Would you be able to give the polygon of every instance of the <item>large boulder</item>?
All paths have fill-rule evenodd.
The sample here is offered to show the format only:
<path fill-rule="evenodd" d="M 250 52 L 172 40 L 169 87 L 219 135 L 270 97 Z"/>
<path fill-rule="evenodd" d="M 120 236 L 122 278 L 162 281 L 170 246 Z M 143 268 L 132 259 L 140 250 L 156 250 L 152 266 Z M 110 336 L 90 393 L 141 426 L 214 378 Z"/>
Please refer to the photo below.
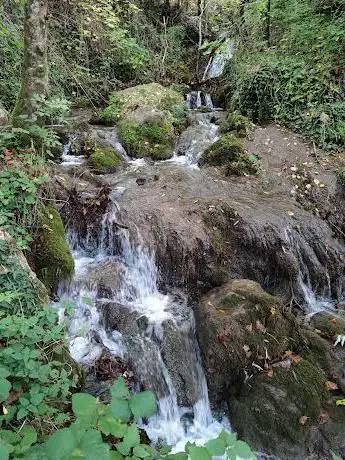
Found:
<path fill-rule="evenodd" d="M 332 401 L 332 394 L 328 391 L 326 382 L 336 377 L 337 366 L 328 343 L 311 330 L 300 325 L 295 316 L 285 310 L 279 299 L 266 293 L 258 283 L 248 280 L 233 280 L 213 290 L 203 298 L 196 310 L 197 330 L 211 397 L 214 402 L 224 401 L 228 403 L 232 425 L 239 435 L 254 448 L 284 459 L 307 458 L 308 454 L 333 449 L 340 451 L 345 447 L 345 441 L 341 437 L 341 426 L 345 417 Z M 330 442 L 324 440 L 322 433 L 334 433 L 334 438 L 325 436 Z"/>
<path fill-rule="evenodd" d="M 133 87 L 113 93 L 110 97 L 109 105 L 102 113 L 101 118 L 104 122 L 111 123 L 116 123 L 124 113 L 127 113 L 141 107 L 146 107 L 155 108 L 159 110 L 166 110 L 170 111 L 177 107 L 184 105 L 184 98 L 182 94 L 170 88 L 165 87 L 157 83 L 150 83 Z"/>
<path fill-rule="evenodd" d="M 253 155 L 248 155 L 245 150 L 242 142 L 232 135 L 230 133 L 229 135 L 223 136 L 219 139 L 205 151 L 199 161 L 199 165 L 202 166 L 207 165 L 224 167 L 226 175 L 242 175 L 255 174 L 257 171 L 257 158 Z"/>
<path fill-rule="evenodd" d="M 55 292 L 60 281 L 67 280 L 71 278 L 74 273 L 74 261 L 65 237 L 64 225 L 60 216 L 56 209 L 55 204 L 52 203 L 40 209 L 37 215 L 36 232 L 32 246 L 32 253 L 31 258 L 38 277 L 44 284 L 51 294 Z"/>
<path fill-rule="evenodd" d="M 150 157 L 156 160 L 163 160 L 172 156 L 175 138 L 175 133 L 185 122 L 184 100 L 183 95 L 173 89 L 164 87 L 157 83 L 138 86 L 114 93 L 110 98 L 110 104 L 102 113 L 101 118 L 105 123 L 110 124 L 118 123 L 119 136 L 129 154 L 134 157 Z"/>
<path fill-rule="evenodd" d="M 175 135 L 172 115 L 168 112 L 164 112 L 153 108 L 143 107 L 125 115 L 118 125 L 118 132 L 126 150 L 130 156 L 137 157 L 150 157 L 155 160 L 164 160 L 172 157 Z"/>

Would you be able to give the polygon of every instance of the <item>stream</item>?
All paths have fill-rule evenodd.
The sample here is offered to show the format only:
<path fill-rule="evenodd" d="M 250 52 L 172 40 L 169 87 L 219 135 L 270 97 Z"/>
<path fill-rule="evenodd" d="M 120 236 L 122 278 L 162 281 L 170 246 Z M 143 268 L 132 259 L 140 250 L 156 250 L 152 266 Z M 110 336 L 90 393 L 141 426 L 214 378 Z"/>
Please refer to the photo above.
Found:
<path fill-rule="evenodd" d="M 163 442 L 173 446 L 175 452 L 181 451 L 188 440 L 200 444 L 214 438 L 223 430 L 231 430 L 229 421 L 224 414 L 211 412 L 206 381 L 195 331 L 195 323 L 192 304 L 186 293 L 178 289 L 162 290 L 160 286 L 161 269 L 157 264 L 156 252 L 146 246 L 139 225 L 134 230 L 126 221 L 126 215 L 120 207 L 119 200 L 126 190 L 119 181 L 112 189 L 111 202 L 103 216 L 101 227 L 96 236 L 93 227 L 89 228 L 86 235 L 81 236 L 72 228 L 67 228 L 68 240 L 75 262 L 75 275 L 72 281 L 59 287 L 60 315 L 64 317 L 64 303 L 72 302 L 74 306 L 69 328 L 70 348 L 71 357 L 87 367 L 100 357 L 104 349 L 109 350 L 111 354 L 128 362 L 136 377 L 144 387 L 155 392 L 158 398 L 158 414 L 144 427 L 149 437 L 154 443 Z M 213 121 L 215 109 L 210 96 L 195 90 L 187 98 L 187 107 L 195 112 L 193 129 L 198 131 L 199 143 L 183 134 L 171 159 L 152 166 L 143 160 L 131 161 L 122 147 L 123 157 L 129 164 L 124 176 L 129 175 L 139 166 L 147 170 L 188 171 L 195 177 L 202 174 L 197 165 L 199 159 L 206 147 L 218 139 L 218 127 Z M 335 303 L 332 299 L 331 280 L 326 281 L 322 294 L 315 294 L 313 287 L 310 272 L 295 232 L 286 226 L 282 236 L 287 251 L 294 253 L 299 264 L 298 282 L 305 312 L 309 316 L 321 311 L 335 311 Z M 82 164 L 85 158 L 68 154 L 70 146 L 66 144 L 60 167 L 64 168 Z M 100 273 L 106 273 L 113 279 L 114 290 L 105 294 L 100 285 Z M 112 128 L 112 144 L 118 151 L 119 143 L 116 133 Z M 181 362 L 188 365 L 188 369 L 180 370 Z M 208 112 L 197 112 L 204 107 Z"/>

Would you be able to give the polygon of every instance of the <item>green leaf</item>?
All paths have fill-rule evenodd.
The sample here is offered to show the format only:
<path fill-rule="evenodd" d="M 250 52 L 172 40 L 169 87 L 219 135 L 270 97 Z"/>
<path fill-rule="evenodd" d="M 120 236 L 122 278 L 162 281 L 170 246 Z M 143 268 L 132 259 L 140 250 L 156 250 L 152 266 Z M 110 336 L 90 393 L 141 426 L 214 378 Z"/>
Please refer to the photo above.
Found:
<path fill-rule="evenodd" d="M 124 455 L 128 455 L 133 447 L 138 446 L 140 443 L 140 436 L 139 431 L 136 425 L 132 424 L 128 429 L 127 433 L 122 442 L 116 445 L 117 450 L 122 454 Z"/>
<path fill-rule="evenodd" d="M 167 460 L 188 460 L 188 454 L 181 452 L 182 453 L 171 454 L 166 457 Z"/>
<path fill-rule="evenodd" d="M 336 403 L 337 406 L 345 406 L 345 399 L 341 399 L 343 400 L 337 400 Z"/>
<path fill-rule="evenodd" d="M 212 456 L 205 447 L 191 446 L 189 448 L 190 459 L 193 460 L 212 460 Z"/>
<path fill-rule="evenodd" d="M 123 455 L 118 452 L 111 451 L 109 456 L 109 460 L 122 460 L 124 459 Z"/>
<path fill-rule="evenodd" d="M 235 433 L 231 433 L 224 431 L 220 433 L 219 438 L 222 439 L 227 447 L 232 446 L 237 442 L 237 434 Z"/>
<path fill-rule="evenodd" d="M 62 459 L 66 457 L 68 458 L 72 456 L 72 452 L 77 448 L 77 444 L 75 436 L 71 429 L 66 428 L 56 432 L 52 436 L 46 443 L 46 451 L 48 456 L 50 460 L 58 460 Z"/>
<path fill-rule="evenodd" d="M 150 417 L 156 414 L 157 410 L 157 406 L 156 399 L 153 393 L 149 391 L 146 391 L 139 393 L 132 396 L 129 401 L 130 408 L 136 420 L 145 417 Z"/>
<path fill-rule="evenodd" d="M 37 433 L 35 429 L 33 427 L 29 426 L 26 426 L 22 429 L 21 434 L 23 437 L 22 441 L 21 442 L 22 447 L 29 447 L 37 442 Z"/>
<path fill-rule="evenodd" d="M 223 456 L 225 452 L 226 447 L 223 439 L 219 437 L 215 439 L 208 441 L 205 445 L 205 447 L 209 452 L 212 456 Z"/>
<path fill-rule="evenodd" d="M 127 425 L 121 423 L 117 420 L 111 415 L 106 415 L 100 419 L 98 423 L 98 426 L 101 431 L 107 436 L 112 435 L 116 437 L 117 438 L 123 438 L 125 435 L 127 431 Z"/>
<path fill-rule="evenodd" d="M 116 382 L 112 385 L 111 389 L 111 393 L 113 398 L 123 399 L 124 398 L 129 398 L 130 394 L 127 386 L 123 377 L 121 377 L 116 380 Z"/>
<path fill-rule="evenodd" d="M 6 368 L 2 366 L 0 366 L 0 378 L 5 378 L 9 376 L 11 374 L 9 370 Z"/>
<path fill-rule="evenodd" d="M 237 456 L 242 458 L 245 459 L 250 459 L 255 458 L 248 444 L 243 441 L 237 441 L 236 446 L 235 444 L 235 449 Z"/>
<path fill-rule="evenodd" d="M 82 458 L 86 460 L 109 460 L 109 445 L 104 443 L 101 435 L 98 431 L 94 430 L 89 430 L 85 432 L 85 433 L 78 446 L 79 453 Z"/>
<path fill-rule="evenodd" d="M 134 447 L 133 452 L 134 455 L 140 458 L 146 458 L 151 457 L 151 448 L 148 446 L 144 445 L 141 445 Z"/>
<path fill-rule="evenodd" d="M 0 440 L 0 459 L 3 460 L 8 460 L 9 458 L 9 451 L 6 445 Z"/>
<path fill-rule="evenodd" d="M 113 417 L 117 418 L 124 422 L 129 422 L 131 419 L 132 414 L 131 413 L 128 400 L 114 398 L 111 402 L 109 406 L 109 409 Z"/>
<path fill-rule="evenodd" d="M 11 383 L 5 378 L 0 377 L 0 402 L 6 401 L 9 395 L 9 392 L 11 388 Z"/>
<path fill-rule="evenodd" d="M 81 393 L 72 395 L 72 405 L 73 411 L 77 418 L 79 423 L 84 427 L 91 427 L 96 425 L 97 421 L 97 400 L 92 395 Z"/>

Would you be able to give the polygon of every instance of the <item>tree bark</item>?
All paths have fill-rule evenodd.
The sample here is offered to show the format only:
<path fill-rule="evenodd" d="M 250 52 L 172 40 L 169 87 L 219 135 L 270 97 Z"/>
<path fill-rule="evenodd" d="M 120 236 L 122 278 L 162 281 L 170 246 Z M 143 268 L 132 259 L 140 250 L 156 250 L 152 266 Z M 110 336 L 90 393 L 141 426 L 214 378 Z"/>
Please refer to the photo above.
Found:
<path fill-rule="evenodd" d="M 267 0 L 266 20 L 265 35 L 265 39 L 267 43 L 267 47 L 270 48 L 271 44 L 271 0 Z"/>
<path fill-rule="evenodd" d="M 22 82 L 20 94 L 12 115 L 12 123 L 16 126 L 20 126 L 29 122 L 28 118 L 32 120 L 35 113 L 42 105 L 42 99 L 48 95 L 48 75 L 47 52 L 47 24 L 48 0 L 27 0 L 25 11 L 24 38 L 24 59 L 22 73 Z"/>

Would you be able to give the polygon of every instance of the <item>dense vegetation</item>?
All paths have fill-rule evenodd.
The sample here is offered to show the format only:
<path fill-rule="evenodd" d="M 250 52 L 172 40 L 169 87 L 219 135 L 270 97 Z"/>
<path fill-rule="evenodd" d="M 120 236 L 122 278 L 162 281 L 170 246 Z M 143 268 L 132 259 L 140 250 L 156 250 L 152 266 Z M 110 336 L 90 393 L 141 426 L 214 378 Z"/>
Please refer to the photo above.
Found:
<path fill-rule="evenodd" d="M 230 36 L 234 36 L 235 53 L 233 61 L 229 64 L 224 80 L 226 86 L 225 97 L 227 103 L 238 109 L 251 118 L 254 122 L 263 123 L 276 120 L 302 133 L 323 148 L 333 149 L 343 145 L 345 141 L 345 104 L 344 99 L 345 77 L 345 2 L 334 0 L 327 1 L 309 0 L 299 2 L 294 0 L 283 1 L 274 0 L 253 2 L 249 1 L 241 2 L 243 8 L 234 15 L 234 10 L 230 8 L 228 14 Z"/>
<path fill-rule="evenodd" d="M 345 141 L 345 0 L 265 0 L 170 1 L 55 1 L 49 2 L 48 32 L 50 96 L 35 94 L 37 109 L 29 121 L 24 115 L 22 126 L 12 125 L 6 116 L 14 109 L 21 85 L 24 41 L 24 1 L 3 1 L 0 6 L 0 120 L 6 117 L 6 126 L 0 130 L 0 402 L 2 409 L 0 420 L 0 458 L 51 459 L 87 458 L 94 459 L 148 458 L 207 459 L 227 452 L 229 458 L 253 456 L 247 445 L 226 434 L 202 447 L 187 445 L 186 452 L 175 456 L 165 447 L 158 451 L 140 442 L 140 433 L 134 421 L 154 414 L 156 405 L 153 394 L 147 393 L 131 396 L 121 380 L 112 387 L 112 403 L 104 406 L 91 396 L 76 392 L 83 388 L 83 373 L 69 357 L 65 342 L 66 324 L 58 324 L 57 312 L 48 305 L 48 294 L 54 294 L 57 282 L 73 275 L 73 260 L 65 242 L 63 224 L 56 209 L 54 193 L 50 180 L 50 162 L 61 145 L 52 125 L 62 123 L 71 105 L 104 108 L 101 121 L 111 124 L 123 109 L 125 102 L 116 100 L 116 91 L 139 84 L 155 82 L 174 87 L 182 96 L 188 84 L 199 82 L 210 54 L 218 53 L 227 37 L 234 43 L 234 55 L 221 78 L 208 84 L 221 103 L 259 123 L 276 120 L 307 136 L 317 145 L 329 149 L 341 148 Z M 122 119 L 118 127 L 124 142 L 134 153 L 144 144 L 152 158 L 167 158 L 171 153 L 174 132 L 185 125 L 185 114 L 180 102 L 173 101 L 168 108 L 170 119 L 146 125 Z M 242 144 L 229 133 L 246 136 L 248 120 L 239 114 L 235 121 L 229 117 L 221 128 L 228 136 L 208 151 L 207 163 L 214 164 L 214 151 L 227 141 L 226 154 L 233 153 L 238 169 L 227 168 L 228 174 L 255 173 L 257 158 L 245 156 Z M 120 160 L 114 153 L 112 158 L 97 149 L 90 157 L 90 164 L 96 172 L 116 171 Z M 25 262 L 22 251 L 39 278 L 35 277 Z M 345 185 L 345 171 L 339 170 L 339 181 Z M 230 158 L 221 156 L 222 164 L 226 166 Z M 160 151 L 152 151 L 158 144 Z"/>

